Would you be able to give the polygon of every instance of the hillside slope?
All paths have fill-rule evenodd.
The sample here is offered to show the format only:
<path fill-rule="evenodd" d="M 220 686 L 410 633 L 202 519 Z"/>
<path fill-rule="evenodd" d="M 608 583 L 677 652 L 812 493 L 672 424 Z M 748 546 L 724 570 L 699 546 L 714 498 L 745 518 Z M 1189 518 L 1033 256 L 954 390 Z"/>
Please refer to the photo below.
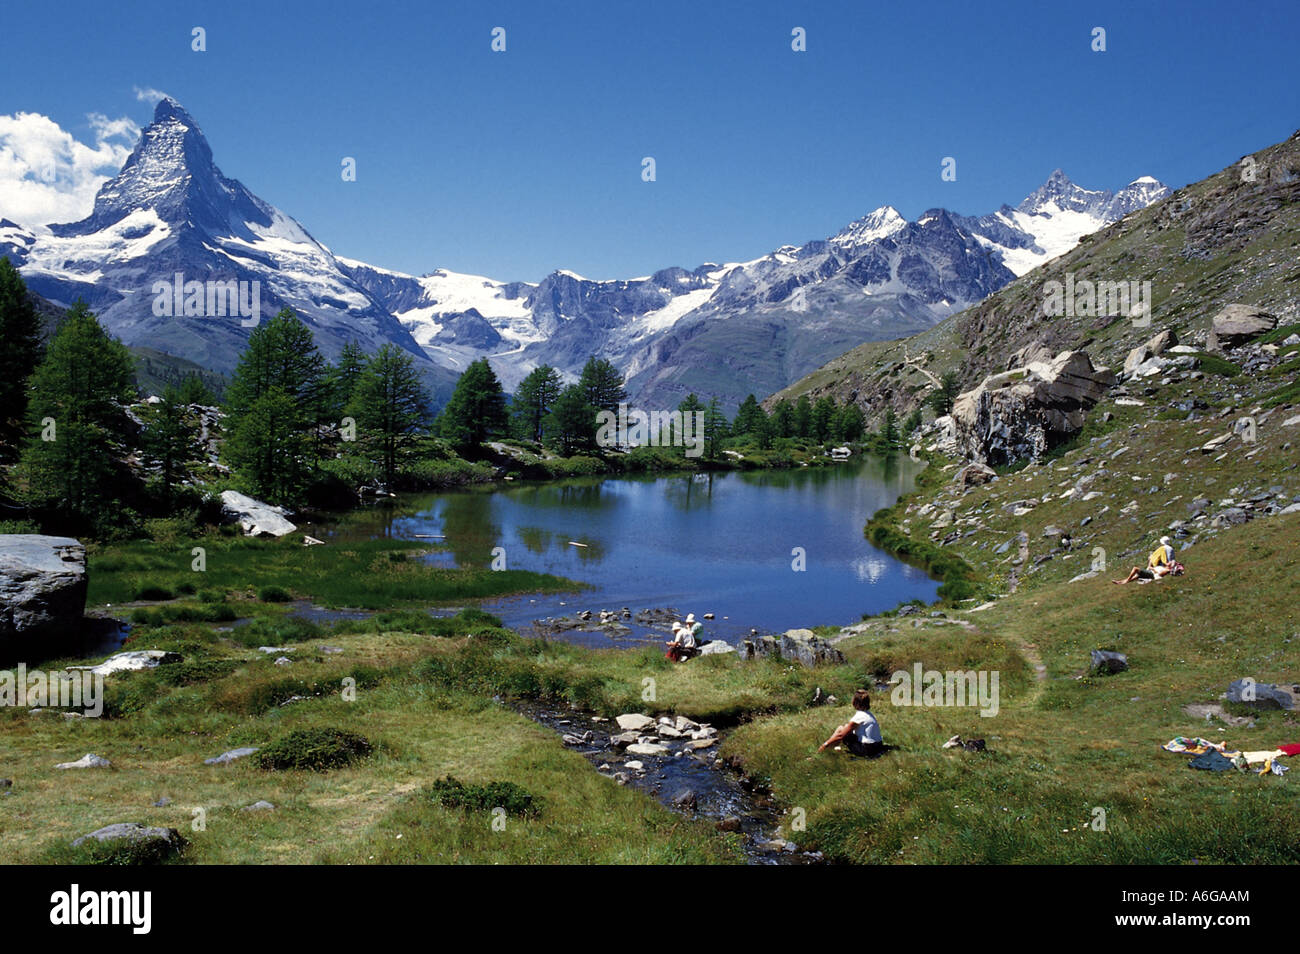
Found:
<path fill-rule="evenodd" d="M 1300 318 L 1300 138 L 1299 134 L 1231 164 L 1223 170 L 1084 238 L 1074 250 L 1033 270 L 972 307 L 911 338 L 860 345 L 767 399 L 768 408 L 779 399 L 830 394 L 840 401 L 855 400 L 874 418 L 891 406 L 902 416 L 921 403 L 932 388 L 932 378 L 956 370 L 963 389 L 974 387 L 986 375 L 1009 368 L 1018 351 L 1040 345 L 1052 352 L 1085 347 L 1096 362 L 1119 368 L 1130 350 L 1162 329 L 1173 328 L 1182 341 L 1201 345 L 1214 315 L 1229 303 L 1246 303 L 1277 315 L 1284 326 Z M 1045 315 L 1046 282 L 1066 282 L 1069 276 L 1076 282 L 1151 282 L 1151 327 L 1138 327 L 1125 315 Z"/>

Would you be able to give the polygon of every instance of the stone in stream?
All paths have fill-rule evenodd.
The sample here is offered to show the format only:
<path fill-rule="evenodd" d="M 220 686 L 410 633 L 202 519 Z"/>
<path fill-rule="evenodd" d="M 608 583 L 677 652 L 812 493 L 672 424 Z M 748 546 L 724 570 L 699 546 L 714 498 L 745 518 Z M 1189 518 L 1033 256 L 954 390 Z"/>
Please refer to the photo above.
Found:
<path fill-rule="evenodd" d="M 253 754 L 259 750 L 258 747 L 240 747 L 224 752 L 217 756 L 205 759 L 204 764 L 210 765 L 225 764 Z"/>
<path fill-rule="evenodd" d="M 717 738 L 706 738 L 702 739 L 695 739 L 686 743 L 686 748 L 693 751 L 697 751 L 703 749 L 713 746 L 717 742 Z"/>
<path fill-rule="evenodd" d="M 655 725 L 655 720 L 648 716 L 640 714 L 624 714 L 617 716 L 616 721 L 620 729 L 627 731 L 639 731 Z"/>
<path fill-rule="evenodd" d="M 588 730 L 580 736 L 570 733 L 562 734 L 562 742 L 566 745 L 575 746 L 591 744 L 594 738 L 594 731 Z"/>
<path fill-rule="evenodd" d="M 675 795 L 672 800 L 674 806 L 679 809 L 692 812 L 696 811 L 698 807 L 698 797 L 694 791 L 687 789 Z"/>
<path fill-rule="evenodd" d="M 630 754 L 642 756 L 668 756 L 669 750 L 666 746 L 655 743 L 643 743 L 639 742 L 634 744 L 627 746 L 626 751 Z"/>
<path fill-rule="evenodd" d="M 108 760 L 91 753 L 88 753 L 77 761 L 56 764 L 53 768 L 63 770 L 93 768 L 107 768 L 112 765 Z"/>
<path fill-rule="evenodd" d="M 147 827 L 138 823 L 117 823 L 104 827 L 74 840 L 71 846 L 78 847 L 91 840 L 101 843 L 124 841 L 153 848 L 160 855 L 173 853 L 183 849 L 185 842 L 176 829 L 160 827 Z"/>
<path fill-rule="evenodd" d="M 640 772 L 644 771 L 644 764 L 638 760 L 631 760 L 624 764 L 625 768 L 632 771 Z"/>
<path fill-rule="evenodd" d="M 87 584 L 84 546 L 74 538 L 29 534 L 0 534 L 0 657 L 26 648 L 30 641 L 50 642 L 75 633 L 80 627 L 84 610 Z M 50 656 L 58 650 L 52 646 Z"/>
<path fill-rule="evenodd" d="M 616 747 L 625 747 L 638 742 L 640 737 L 637 732 L 627 731 L 610 736 L 610 743 Z"/>

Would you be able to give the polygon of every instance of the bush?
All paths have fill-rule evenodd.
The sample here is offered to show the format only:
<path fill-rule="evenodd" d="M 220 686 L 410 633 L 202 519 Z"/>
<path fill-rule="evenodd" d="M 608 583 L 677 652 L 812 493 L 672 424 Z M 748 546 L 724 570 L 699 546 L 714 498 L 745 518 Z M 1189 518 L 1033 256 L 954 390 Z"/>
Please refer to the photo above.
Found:
<path fill-rule="evenodd" d="M 343 766 L 370 755 L 373 750 L 371 743 L 358 734 L 334 728 L 310 728 L 293 731 L 261 748 L 257 755 L 259 767 L 268 770 L 305 769 L 317 771 Z"/>
<path fill-rule="evenodd" d="M 40 526 L 34 522 L 25 520 L 0 520 L 0 534 L 41 534 Z"/>
<path fill-rule="evenodd" d="M 131 623 L 156 626 L 174 622 L 228 622 L 236 619 L 237 615 L 233 607 L 223 604 L 177 604 L 152 608 L 138 608 L 133 611 L 131 617 Z"/>
<path fill-rule="evenodd" d="M 497 808 L 504 809 L 507 814 L 521 817 L 540 814 L 542 798 L 511 782 L 495 781 L 484 784 L 464 784 L 450 775 L 435 782 L 425 790 L 426 796 L 446 807 L 474 811 L 489 812 Z"/>
<path fill-rule="evenodd" d="M 292 595 L 285 588 L 275 585 L 269 585 L 263 587 L 258 590 L 258 599 L 264 602 L 272 602 L 277 603 L 288 602 L 292 600 Z"/>
<path fill-rule="evenodd" d="M 143 583 L 133 592 L 133 599 L 141 601 L 163 601 L 173 599 L 175 595 L 171 590 L 164 586 L 152 583 Z"/>
<path fill-rule="evenodd" d="M 325 632 L 321 626 L 300 617 L 289 615 L 276 618 L 258 617 L 246 625 L 236 628 L 229 636 L 240 644 L 250 647 L 254 647 L 266 644 L 280 645 L 286 643 L 301 642 L 322 637 Z M 216 608 L 229 608 L 222 604 L 217 604 Z"/>

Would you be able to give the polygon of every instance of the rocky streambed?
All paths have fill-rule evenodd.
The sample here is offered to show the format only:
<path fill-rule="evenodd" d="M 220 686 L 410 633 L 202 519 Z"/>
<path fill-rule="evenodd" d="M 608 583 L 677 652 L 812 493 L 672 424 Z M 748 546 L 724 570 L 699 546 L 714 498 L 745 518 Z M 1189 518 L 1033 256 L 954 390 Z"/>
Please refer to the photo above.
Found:
<path fill-rule="evenodd" d="M 776 837 L 782 814 L 765 787 L 739 772 L 716 755 L 721 736 L 716 728 L 681 717 L 651 717 L 639 714 L 624 714 L 612 720 L 573 710 L 529 703 L 515 703 L 516 710 L 559 734 L 566 745 L 580 752 L 613 784 L 629 785 L 647 794 L 681 815 L 711 820 L 720 831 L 739 833 L 743 837 L 744 852 L 751 864 L 823 864 L 821 853 L 799 851 L 795 844 Z"/>

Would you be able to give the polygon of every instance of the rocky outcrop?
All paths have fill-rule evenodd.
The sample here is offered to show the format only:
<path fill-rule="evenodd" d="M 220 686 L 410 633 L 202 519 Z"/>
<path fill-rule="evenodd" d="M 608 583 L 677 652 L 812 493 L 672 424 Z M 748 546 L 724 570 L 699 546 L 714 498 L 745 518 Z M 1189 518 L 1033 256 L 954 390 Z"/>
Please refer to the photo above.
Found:
<path fill-rule="evenodd" d="M 1213 317 L 1212 328 L 1207 337 L 1206 350 L 1210 352 L 1217 352 L 1244 344 L 1277 326 L 1277 318 L 1273 315 L 1263 311 L 1256 307 L 1242 304 L 1230 304 Z"/>
<path fill-rule="evenodd" d="M 1140 367 L 1151 358 L 1162 355 L 1166 350 L 1178 344 L 1177 336 L 1172 329 L 1166 329 L 1129 352 L 1123 366 L 1123 373 L 1132 374 Z"/>
<path fill-rule="evenodd" d="M 952 409 L 957 449 L 970 459 L 996 465 L 1023 458 L 1038 458 L 1082 428 L 1088 411 L 1115 382 L 1115 375 L 1106 368 L 1094 366 L 1086 351 L 1065 351 L 1049 362 L 1036 362 L 988 377 L 976 388 L 958 396 Z"/>
<path fill-rule="evenodd" d="M 222 513 L 230 520 L 238 523 L 248 536 L 270 536 L 279 537 L 297 530 L 296 526 L 286 518 L 287 511 L 283 508 L 265 503 L 233 490 L 226 490 L 221 493 Z"/>
<path fill-rule="evenodd" d="M 2 534 L 0 538 L 0 658 L 25 647 L 29 641 L 72 637 L 79 631 L 84 610 L 87 587 L 85 549 L 77 539 L 33 534 Z"/>
<path fill-rule="evenodd" d="M 140 650 L 116 653 L 102 663 L 92 666 L 68 666 L 69 671 L 85 671 L 95 675 L 105 676 L 121 672 L 136 671 L 155 668 L 160 665 L 177 663 L 183 661 L 183 657 L 175 652 L 160 650 Z"/>
<path fill-rule="evenodd" d="M 787 661 L 797 662 L 808 667 L 825 664 L 839 664 L 845 661 L 843 654 L 827 641 L 815 635 L 810 629 L 792 629 L 779 636 L 765 636 L 744 640 L 738 650 L 742 658 L 748 659 L 775 656 Z"/>

